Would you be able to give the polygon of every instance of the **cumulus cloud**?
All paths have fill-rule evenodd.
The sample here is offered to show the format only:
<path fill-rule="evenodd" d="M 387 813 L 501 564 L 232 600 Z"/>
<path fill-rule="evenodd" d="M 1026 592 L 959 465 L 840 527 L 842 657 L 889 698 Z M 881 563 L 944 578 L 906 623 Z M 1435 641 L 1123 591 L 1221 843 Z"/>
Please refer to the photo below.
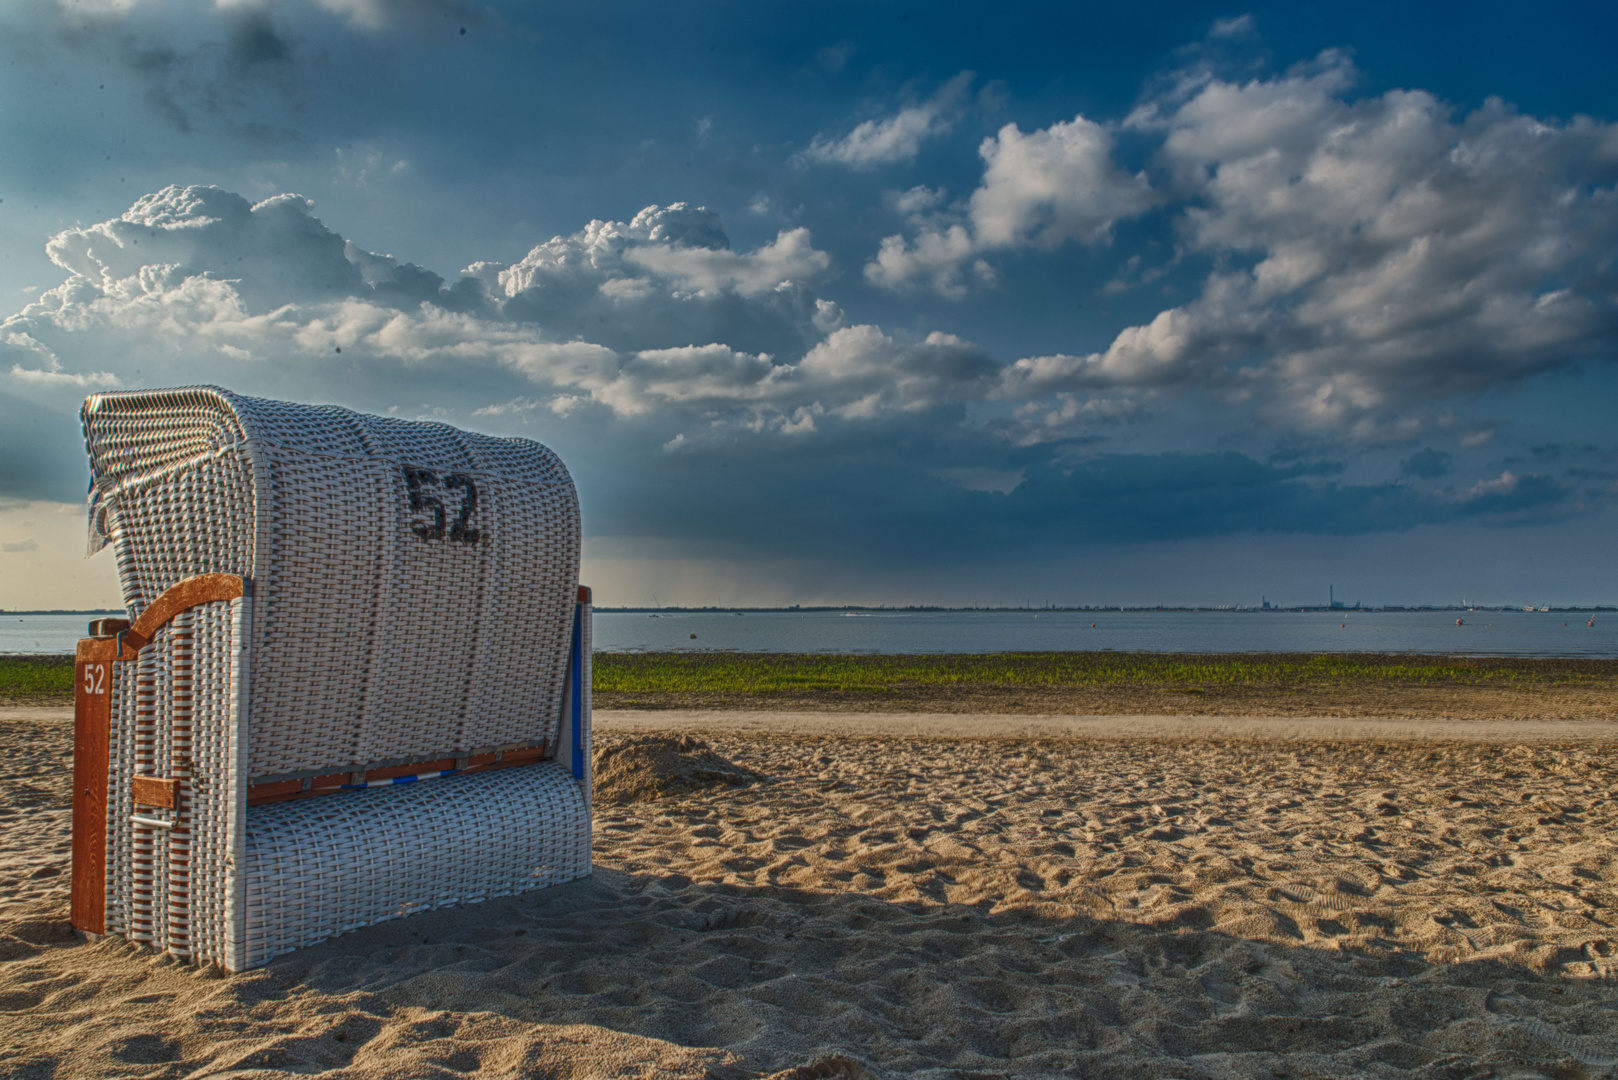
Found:
<path fill-rule="evenodd" d="M 829 255 L 814 248 L 807 229 L 783 230 L 773 241 L 745 254 L 733 251 L 719 217 L 704 208 L 678 203 L 665 207 L 648 207 L 628 222 L 593 221 L 574 234 L 542 242 L 516 263 L 478 262 L 463 271 L 463 279 L 480 283 L 496 314 L 508 321 L 544 325 L 552 338 L 584 338 L 626 351 L 685 344 L 723 342 L 752 353 L 801 354 L 842 316 L 835 306 L 816 297 L 813 286 L 830 265 Z"/>
<path fill-rule="evenodd" d="M 839 164 L 859 170 L 868 170 L 883 165 L 914 161 L 924 140 L 946 132 L 953 126 L 957 107 L 974 78 L 973 72 L 963 71 L 947 82 L 930 98 L 923 102 L 905 107 L 888 117 L 863 121 L 845 135 L 838 137 L 817 135 L 801 156 L 802 161 L 821 164 Z"/>
<path fill-rule="evenodd" d="M 220 381 L 254 392 L 327 397 L 338 386 L 376 409 L 394 392 L 487 417 L 544 411 L 561 418 L 591 405 L 616 418 L 691 428 L 690 446 L 726 431 L 805 435 L 830 418 L 854 424 L 983 398 L 995 384 L 1002 364 L 970 342 L 940 332 L 903 342 L 871 325 L 847 325 L 841 310 L 813 292 L 830 261 L 804 229 L 789 229 L 750 251 L 734 251 L 717 214 L 686 204 L 647 208 L 629 221 L 600 221 L 537 246 L 517 263 L 476 262 L 452 283 L 419 266 L 366 250 L 327 228 L 299 195 L 281 195 L 255 203 L 215 187 L 171 187 L 140 199 L 119 218 L 57 233 L 46 249 L 69 278 L 0 324 L 0 367 L 10 403 L 27 409 L 49 399 L 59 411 L 89 390 L 105 386 Z M 111 355 L 122 358 L 115 374 L 93 364 Z"/>
<path fill-rule="evenodd" d="M 988 427 L 1013 444 L 1026 447 L 1050 442 L 1088 439 L 1097 429 L 1142 419 L 1145 410 L 1142 402 L 1135 398 L 1099 396 L 1087 397 L 1059 391 L 1053 398 L 1029 401 L 1017 406 L 1010 416 L 996 420 Z"/>
<path fill-rule="evenodd" d="M 138 200 L 123 216 L 53 236 L 47 251 L 68 276 L 0 325 L 0 494 L 61 500 L 82 487 L 83 453 L 68 418 L 86 393 L 100 387 L 221 382 L 247 392 L 474 423 L 569 425 L 593 446 L 631 444 L 666 478 L 731 445 L 727 464 L 755 466 L 751 485 L 707 491 L 698 502 L 712 510 L 740 492 L 780 483 L 758 462 L 790 460 L 822 491 L 821 510 L 840 499 L 802 448 L 820 446 L 886 492 L 902 473 L 928 485 L 930 501 L 904 502 L 924 520 L 981 513 L 960 499 L 999 498 L 983 537 L 1002 529 L 1006 544 L 1060 536 L 1068 502 L 1079 498 L 1123 512 L 1150 493 L 1114 489 L 1130 478 L 1173 490 L 1173 502 L 1200 513 L 1215 503 L 1179 487 L 1180 458 L 1123 459 L 1103 443 L 1120 424 L 1144 422 L 1155 394 L 1202 379 L 1193 315 L 1177 308 L 1125 334 L 1100 356 L 1054 354 L 1007 363 L 973 342 L 941 330 L 903 335 L 849 319 L 816 291 L 831 265 L 805 230 L 789 229 L 748 250 L 735 250 L 717 215 L 686 203 L 647 208 L 627 221 L 594 221 L 571 235 L 551 238 L 514 263 L 477 262 L 452 281 L 389 255 L 371 252 L 325 227 L 302 197 L 286 194 L 255 203 L 219 189 L 173 187 Z M 1514 464 L 1422 493 L 1405 483 L 1344 490 L 1387 522 L 1502 516 L 1573 504 L 1573 487 Z M 1242 460 L 1197 466 L 1226 486 L 1251 476 L 1252 493 L 1237 502 L 1253 519 L 1210 513 L 1208 529 L 1256 527 L 1264 506 L 1317 508 L 1320 472 Z M 1406 463 L 1406 478 L 1427 482 L 1456 471 L 1449 456 L 1415 456 Z M 804 542 L 826 535 L 821 525 L 796 523 Z M 1057 218 L 1019 233 L 1031 245 Z M 636 508 L 645 507 L 649 481 L 635 489 Z M 1037 506 L 1051 516 L 1036 529 Z M 895 462 L 915 456 L 909 474 Z"/>
<path fill-rule="evenodd" d="M 1115 223 L 1145 211 L 1154 199 L 1146 177 L 1128 174 L 1113 162 L 1114 135 L 1100 124 L 1081 116 L 1026 134 L 1013 122 L 982 142 L 978 151 L 985 165 L 982 181 L 963 208 L 917 220 L 913 236 L 893 235 L 883 239 L 877 257 L 865 267 L 865 275 L 874 284 L 901 289 L 920 281 L 952 299 L 965 296 L 968 273 L 984 284 L 993 284 L 993 274 L 983 254 L 1026 248 L 1050 249 L 1071 241 L 1093 244 L 1107 243 Z"/>
<path fill-rule="evenodd" d="M 380 285 L 382 260 L 374 258 L 365 268 L 349 258 L 345 240 L 318 222 L 308 201 L 297 195 L 281 195 L 253 204 L 239 195 L 215 187 L 170 187 L 137 200 L 120 218 L 59 233 L 46 243 L 48 258 L 75 276 L 68 283 L 94 289 L 110 299 L 126 300 L 161 293 L 192 277 L 230 281 L 237 292 L 262 306 L 350 295 L 366 283 L 366 271 Z M 443 280 L 431 280 L 430 291 L 435 293 Z"/>
<path fill-rule="evenodd" d="M 920 343 L 903 345 L 869 324 L 837 329 L 807 354 L 799 367 L 810 386 L 839 389 L 842 401 L 835 410 L 844 417 L 870 417 L 892 409 L 913 411 L 947 402 L 980 398 L 1001 365 L 980 348 L 949 333 L 931 332 Z"/>
<path fill-rule="evenodd" d="M 1181 260 L 1205 259 L 1209 266 L 1196 298 L 1120 331 L 1105 350 L 1027 358 L 1007 369 L 999 393 L 1011 399 L 1056 392 L 1197 386 L 1228 402 L 1252 401 L 1269 421 L 1306 429 L 1339 431 L 1365 441 L 1407 441 L 1441 420 L 1435 402 L 1583 361 L 1612 358 L 1618 344 L 1618 282 L 1611 254 L 1618 245 L 1618 126 L 1581 118 L 1556 123 L 1522 116 L 1496 100 L 1462 117 L 1428 93 L 1401 90 L 1358 100 L 1347 98 L 1356 73 L 1345 58 L 1329 53 L 1303 71 L 1239 84 L 1208 78 L 1143 105 L 1128 119 L 1129 128 L 1161 140 L 1154 167 L 1178 233 Z M 1145 184 L 1114 167 L 1109 134 L 1086 120 L 1025 136 L 1011 128 L 984 147 L 985 177 L 960 220 L 924 223 L 912 237 L 889 236 L 865 274 L 891 287 L 923 280 L 946 295 L 964 296 L 974 263 L 987 250 L 1103 240 L 1111 224 L 1151 203 Z"/>

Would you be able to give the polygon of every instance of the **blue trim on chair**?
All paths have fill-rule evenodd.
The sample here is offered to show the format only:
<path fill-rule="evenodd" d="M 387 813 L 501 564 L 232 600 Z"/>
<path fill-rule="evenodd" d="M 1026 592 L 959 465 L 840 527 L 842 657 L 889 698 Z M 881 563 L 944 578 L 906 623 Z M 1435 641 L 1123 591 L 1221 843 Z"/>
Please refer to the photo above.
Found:
<path fill-rule="evenodd" d="M 576 779 L 582 781 L 584 777 L 584 753 L 582 742 L 582 605 L 576 603 L 570 661 L 570 677 L 572 686 L 571 701 L 571 770 Z"/>

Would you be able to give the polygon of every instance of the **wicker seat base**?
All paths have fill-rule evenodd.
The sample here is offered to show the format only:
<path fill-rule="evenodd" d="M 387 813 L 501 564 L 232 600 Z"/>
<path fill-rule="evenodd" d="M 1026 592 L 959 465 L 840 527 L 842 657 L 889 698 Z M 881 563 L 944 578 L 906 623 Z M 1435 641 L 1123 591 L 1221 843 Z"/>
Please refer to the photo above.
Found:
<path fill-rule="evenodd" d="M 246 917 L 237 968 L 253 967 L 275 956 L 371 924 L 435 908 L 471 903 L 561 883 L 590 875 L 590 814 L 576 779 L 554 761 L 530 766 L 249 808 L 247 818 L 244 874 Z"/>

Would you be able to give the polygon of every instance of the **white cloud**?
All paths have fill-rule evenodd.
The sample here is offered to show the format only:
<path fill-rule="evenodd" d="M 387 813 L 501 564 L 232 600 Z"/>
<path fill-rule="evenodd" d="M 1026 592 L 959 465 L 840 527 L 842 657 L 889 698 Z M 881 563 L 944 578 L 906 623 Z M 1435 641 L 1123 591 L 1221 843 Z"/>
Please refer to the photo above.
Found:
<path fill-rule="evenodd" d="M 1245 37 L 1254 33 L 1255 27 L 1253 16 L 1249 13 L 1234 17 L 1217 19 L 1212 25 L 1209 31 L 1210 38 L 1236 38 Z"/>
<path fill-rule="evenodd" d="M 955 109 L 974 78 L 973 72 L 963 71 L 948 81 L 928 100 L 902 109 L 888 117 L 863 121 L 844 136 L 833 138 L 822 134 L 816 136 L 801 157 L 804 161 L 821 164 L 840 164 L 859 170 L 871 169 L 881 165 L 914 161 L 923 140 L 946 132 L 953 126 Z"/>
<path fill-rule="evenodd" d="M 594 397 L 621 415 L 641 414 L 662 403 L 704 403 L 765 401 L 777 396 L 777 385 L 791 377 L 791 367 L 775 364 L 769 355 L 746 354 L 719 343 L 640 351 L 619 364 L 615 378 L 592 392 Z"/>
<path fill-rule="evenodd" d="M 369 189 L 372 179 L 401 174 L 410 168 L 409 162 L 403 159 L 395 159 L 390 163 L 384 151 L 376 146 L 363 145 L 357 148 L 335 148 L 336 174 L 341 182 L 361 190 Z"/>
<path fill-rule="evenodd" d="M 677 284 L 678 289 L 709 297 L 729 291 L 748 297 L 798 281 L 808 281 L 820 275 L 830 264 L 829 255 L 814 249 L 807 228 L 779 232 L 775 241 L 744 257 L 724 249 L 654 245 L 633 249 L 626 254 L 627 261 L 652 271 Z"/>
<path fill-rule="evenodd" d="M 992 283 L 994 275 L 983 254 L 1022 248 L 1050 249 L 1071 241 L 1095 244 L 1106 243 L 1116 222 L 1140 214 L 1154 199 L 1145 176 L 1124 173 L 1112 160 L 1113 136 L 1104 127 L 1082 116 L 1028 134 L 1009 123 L 981 144 L 979 152 L 985 164 L 984 176 L 962 211 L 916 222 L 916 232 L 908 241 L 902 234 L 885 237 L 876 258 L 864 268 L 868 280 L 890 288 L 903 288 L 920 280 L 944 295 L 958 299 L 966 294 L 967 271 L 982 284 Z M 899 208 L 907 212 L 919 199 Z"/>
<path fill-rule="evenodd" d="M 1143 407 L 1140 401 L 1131 397 L 1083 396 L 1062 391 L 1050 399 L 1028 401 L 1016 407 L 1010 416 L 991 425 L 991 429 L 1008 441 L 1020 447 L 1093 435 L 1096 429 L 1143 419 Z"/>
<path fill-rule="evenodd" d="M 10 373 L 12 377 L 23 382 L 49 386 L 68 386 L 80 388 L 110 388 L 119 385 L 118 377 L 109 372 L 95 372 L 73 373 L 63 371 L 60 359 L 48 348 L 24 331 L 0 332 L 0 341 L 13 350 L 32 355 L 40 367 L 28 368 L 19 362 L 13 364 Z"/>
<path fill-rule="evenodd" d="M 924 279 L 934 290 L 951 299 L 963 299 L 968 290 L 963 278 L 963 265 L 972 260 L 979 249 L 967 226 L 957 223 L 923 228 L 910 243 L 898 234 L 884 238 L 875 260 L 865 267 L 865 276 L 874 283 L 892 288 L 902 287 L 918 279 Z M 973 265 L 980 279 L 988 278 L 985 284 L 993 282 L 987 262 L 976 260 Z"/>
<path fill-rule="evenodd" d="M 919 185 L 908 190 L 892 196 L 892 205 L 899 213 L 909 216 L 923 215 L 941 205 L 945 199 L 948 191 L 942 187 L 931 189 L 923 185 Z"/>
<path fill-rule="evenodd" d="M 1212 263 L 1196 298 L 1119 332 L 1108 348 L 1084 355 L 1055 354 L 1021 360 L 1006 370 L 996 393 L 1010 399 L 1111 388 L 1198 386 L 1229 402 L 1254 402 L 1263 418 L 1301 428 L 1334 429 L 1367 441 L 1412 438 L 1434 422 L 1437 400 L 1613 353 L 1618 340 L 1618 299 L 1611 283 L 1611 252 L 1618 247 L 1618 127 L 1581 118 L 1558 124 L 1522 116 L 1495 100 L 1462 118 L 1426 92 L 1396 91 L 1352 102 L 1345 97 L 1355 74 L 1347 59 L 1332 53 L 1287 76 L 1238 84 L 1207 78 L 1135 110 L 1129 126 L 1162 138 L 1158 160 L 1185 259 Z M 997 245 L 1038 247 L 1103 239 L 1112 222 L 1146 205 L 1145 185 L 1116 171 L 1106 133 L 1088 121 L 998 140 L 986 150 L 984 180 L 961 219 L 925 225 L 912 239 L 888 237 L 865 273 L 887 286 L 923 281 L 946 295 L 964 295 L 970 261 Z"/>
<path fill-rule="evenodd" d="M 1113 137 L 1099 125 L 1081 116 L 1026 135 L 1014 124 L 1006 124 L 995 137 L 985 140 L 979 151 L 987 166 L 980 186 L 971 197 L 971 217 L 978 244 L 985 249 L 1027 245 L 1048 249 L 1072 240 L 1088 243 L 1105 242 L 1114 222 L 1141 212 L 1151 201 L 1145 176 L 1131 176 L 1118 169 L 1111 159 Z"/>
<path fill-rule="evenodd" d="M 1251 260 L 1247 270 L 1212 273 L 1197 300 L 1119 336 L 1100 366 L 1115 378 L 1258 382 L 1280 416 L 1310 426 L 1357 425 L 1444 396 L 1476 389 L 1611 351 L 1618 327 L 1612 287 L 1599 284 L 1618 235 L 1618 128 L 1581 119 L 1557 125 L 1521 116 L 1495 101 L 1459 120 L 1432 95 L 1405 90 L 1351 103 L 1341 96 L 1353 75 L 1345 60 L 1327 55 L 1314 71 L 1242 86 L 1214 81 L 1162 118 L 1164 163 L 1199 197 L 1181 216 L 1184 241 L 1194 251 Z"/>
<path fill-rule="evenodd" d="M 1021 484 L 1026 472 L 1025 468 L 1009 469 L 990 467 L 948 467 L 928 471 L 931 475 L 955 484 L 965 490 L 1008 494 Z"/>
<path fill-rule="evenodd" d="M 1492 479 L 1480 480 L 1464 488 L 1454 489 L 1447 489 L 1439 496 L 1455 502 L 1464 503 L 1489 496 L 1500 496 L 1514 494 L 1522 483 L 1523 477 L 1508 469 L 1502 471 L 1500 475 Z"/>
<path fill-rule="evenodd" d="M 119 218 L 86 227 L 63 230 L 46 243 L 50 260 L 79 277 L 67 284 L 97 289 L 109 297 L 159 296 L 191 277 L 232 283 L 232 291 L 252 305 L 273 305 L 295 300 L 329 299 L 351 294 L 364 288 L 406 283 L 410 273 L 426 274 L 417 267 L 400 268 L 384 257 L 374 256 L 369 275 L 349 257 L 345 241 L 318 221 L 308 200 L 296 195 L 279 195 L 256 204 L 217 187 L 169 187 L 141 198 Z M 424 296 L 437 288 L 437 275 L 427 275 L 430 285 Z"/>
<path fill-rule="evenodd" d="M 57 0 L 58 6 L 66 13 L 72 15 L 106 15 L 127 12 L 135 7 L 140 0 Z"/>
<path fill-rule="evenodd" d="M 996 385 L 1001 364 L 969 342 L 938 332 L 904 343 L 869 325 L 847 325 L 839 307 L 814 295 L 812 284 L 830 265 L 804 229 L 788 230 L 752 251 L 734 252 L 716 214 L 687 204 L 647 208 L 629 222 L 594 221 L 576 234 L 541 243 L 516 264 L 477 263 L 453 284 L 423 269 L 363 249 L 325 228 L 299 196 L 280 196 L 255 204 L 214 188 L 171 188 L 144 198 L 118 219 L 59 233 L 47 249 L 69 277 L 0 324 L 0 411 L 15 421 L 23 408 L 69 415 L 88 388 L 220 381 L 249 393 L 329 400 L 335 395 L 359 407 L 434 416 L 567 417 L 589 407 L 622 419 L 690 428 L 689 445 L 743 431 L 791 437 L 813 434 L 828 416 L 855 423 L 980 398 Z M 22 426 L 0 414 L 0 452 L 21 446 Z M 117 373 L 91 370 L 85 361 L 118 356 Z M 0 481 L 28 489 L 19 476 Z"/>
<path fill-rule="evenodd" d="M 318 6 L 345 19 L 354 28 L 374 31 L 386 29 L 405 22 L 425 23 L 440 18 L 454 18 L 463 22 L 481 20 L 480 11 L 458 0 L 313 0 Z"/>
<path fill-rule="evenodd" d="M 845 418 L 868 418 L 891 410 L 912 411 L 941 404 L 983 398 L 1002 366 L 982 349 L 951 334 L 933 331 L 918 343 L 904 345 L 872 325 L 857 325 L 836 330 L 807 354 L 799 366 L 799 374 L 807 386 L 838 402 L 832 409 Z"/>
<path fill-rule="evenodd" d="M 830 256 L 814 248 L 807 229 L 782 230 L 772 242 L 748 253 L 733 252 L 719 217 L 705 208 L 678 203 L 665 207 L 647 207 L 628 222 L 593 221 L 578 232 L 541 243 L 515 264 L 479 262 L 462 272 L 480 283 L 505 319 L 544 325 L 553 339 L 583 337 L 629 352 L 675 344 L 723 342 L 750 352 L 800 353 L 821 336 L 816 324 L 828 317 L 812 286 L 829 269 Z"/>

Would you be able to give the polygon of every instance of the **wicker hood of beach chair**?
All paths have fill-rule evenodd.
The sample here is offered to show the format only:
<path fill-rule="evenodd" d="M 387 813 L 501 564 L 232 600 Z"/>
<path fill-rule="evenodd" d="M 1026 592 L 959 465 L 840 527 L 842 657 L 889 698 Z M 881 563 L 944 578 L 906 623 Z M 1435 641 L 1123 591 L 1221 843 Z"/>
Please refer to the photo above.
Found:
<path fill-rule="evenodd" d="M 213 386 L 94 394 L 81 413 L 91 467 L 90 545 L 112 547 L 130 619 L 97 621 L 77 651 L 72 924 L 86 934 L 118 934 L 187 959 L 238 971 L 355 928 L 422 911 L 555 885 L 591 873 L 590 593 L 579 586 L 580 515 L 573 481 L 555 453 L 529 440 L 488 437 L 445 426 L 240 396 Z"/>

